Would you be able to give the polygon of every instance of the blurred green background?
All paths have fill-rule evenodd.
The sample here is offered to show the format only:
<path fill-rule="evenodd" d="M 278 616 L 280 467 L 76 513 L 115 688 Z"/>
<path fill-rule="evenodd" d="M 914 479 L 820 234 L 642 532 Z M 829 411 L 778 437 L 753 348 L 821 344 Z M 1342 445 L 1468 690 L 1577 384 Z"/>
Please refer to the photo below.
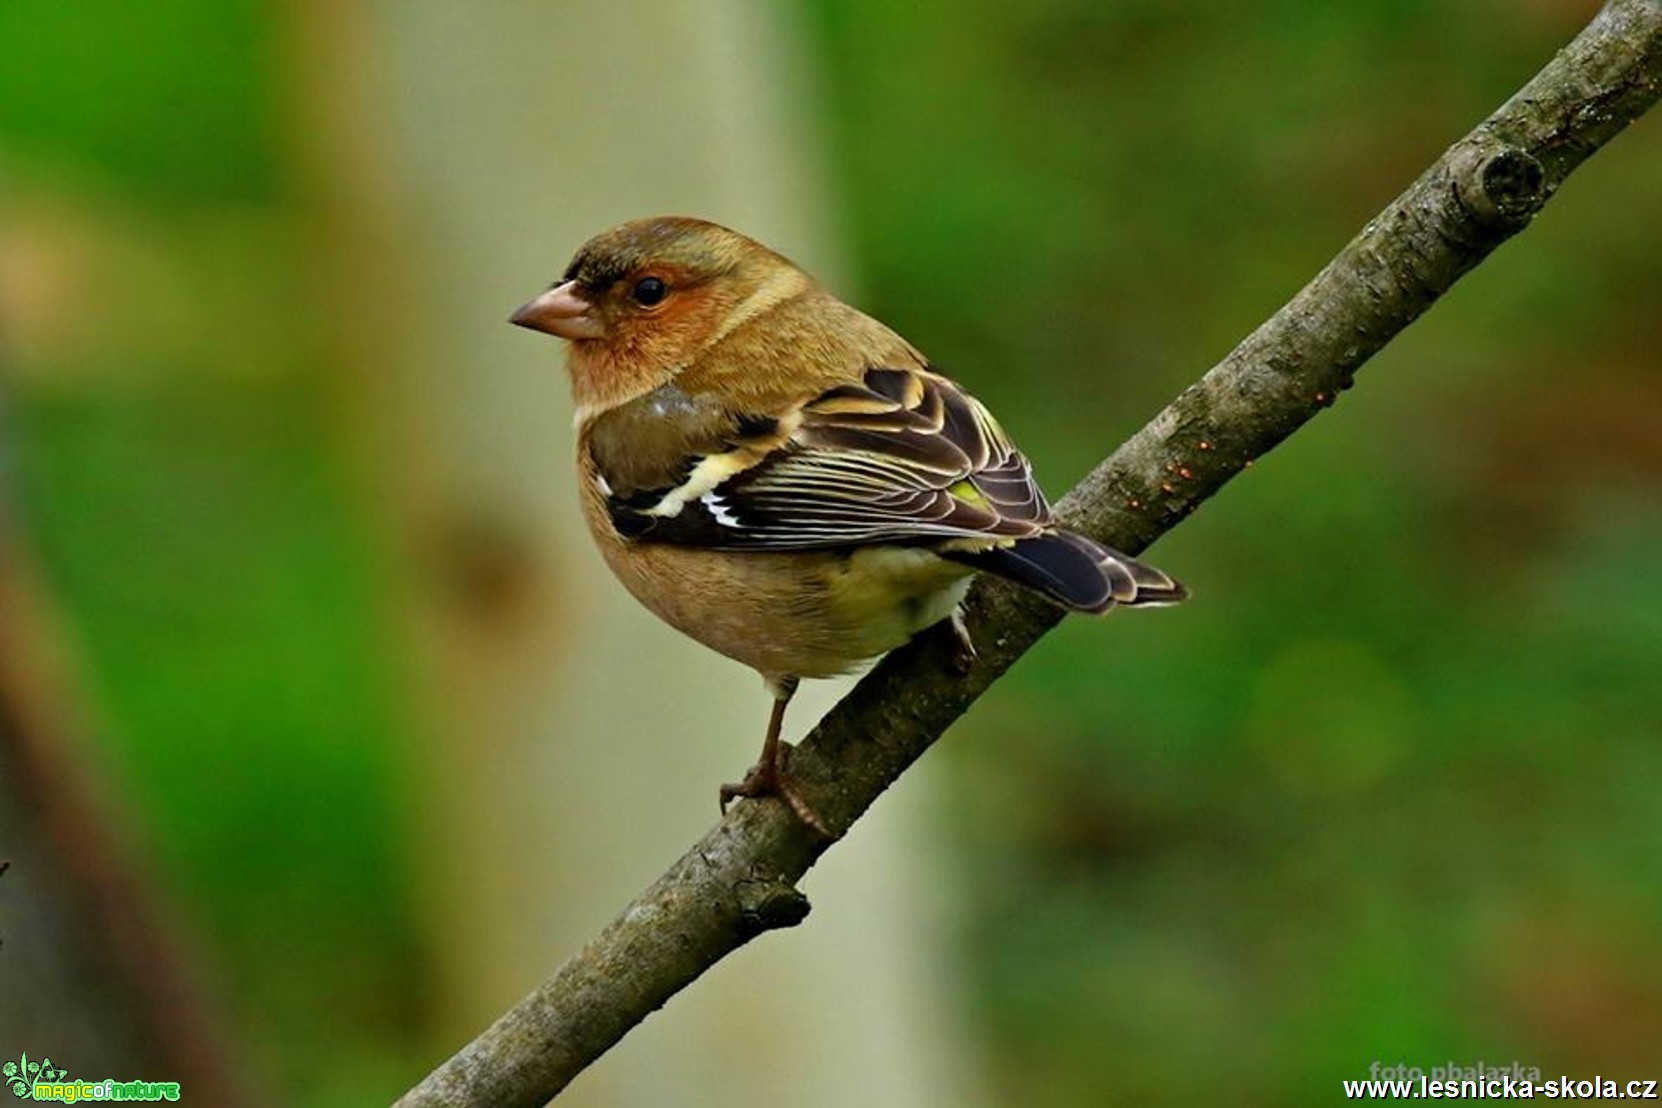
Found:
<path fill-rule="evenodd" d="M 1662 312 L 1662 120 L 1648 118 L 1581 170 L 1540 218 L 1364 369 L 1354 390 L 1160 544 L 1153 557 L 1197 594 L 1178 612 L 1064 623 L 930 757 L 945 769 L 922 826 L 940 848 L 962 1042 L 987 1104 L 1325 1103 L 1369 1064 L 1532 1063 L 1546 1074 L 1662 1076 Z M 199 0 L 142 6 L 86 1 L 0 5 L 0 296 L 6 475 L 26 546 L 77 644 L 106 769 L 138 817 L 160 885 L 194 926 L 191 948 L 224 998 L 239 1062 L 275 1103 L 317 1106 L 388 1101 L 455 1043 L 429 979 L 421 816 L 400 583 L 422 576 L 388 540 L 360 438 L 377 333 L 340 338 L 360 309 L 349 280 L 319 289 L 319 256 L 339 274 L 338 148 L 308 138 L 319 114 L 314 50 L 338 25 L 281 5 Z M 1199 3 L 805 0 L 763 12 L 791 26 L 812 78 L 816 146 L 839 210 L 827 223 L 860 279 L 857 302 L 913 339 L 996 410 L 1057 495 L 1280 304 L 1433 158 L 1533 74 L 1595 10 L 1586 2 Z M 464 592 L 488 608 L 504 570 L 486 555 L 463 558 Z M 549 94 L 603 113 L 606 92 L 549 75 Z M 531 206 L 506 214 L 541 251 L 561 251 Z M 551 255 L 541 269 L 499 275 L 529 294 L 560 267 Z M 445 81 L 367 62 L 360 80 Z M 450 170 L 459 189 L 494 166 L 469 161 Z M 690 840 L 679 834 L 657 846 L 659 866 Z M 374 38 L 342 34 L 336 62 Z"/>

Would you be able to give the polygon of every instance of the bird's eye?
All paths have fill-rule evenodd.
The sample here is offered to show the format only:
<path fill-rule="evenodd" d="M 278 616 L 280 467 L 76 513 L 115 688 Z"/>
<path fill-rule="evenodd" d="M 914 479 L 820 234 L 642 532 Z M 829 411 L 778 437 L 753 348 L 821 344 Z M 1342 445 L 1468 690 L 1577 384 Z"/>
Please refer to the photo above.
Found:
<path fill-rule="evenodd" d="M 663 280 L 657 277 L 647 276 L 636 282 L 632 289 L 631 296 L 636 303 L 644 307 L 652 307 L 661 302 L 667 294 L 668 290 L 667 286 Z"/>

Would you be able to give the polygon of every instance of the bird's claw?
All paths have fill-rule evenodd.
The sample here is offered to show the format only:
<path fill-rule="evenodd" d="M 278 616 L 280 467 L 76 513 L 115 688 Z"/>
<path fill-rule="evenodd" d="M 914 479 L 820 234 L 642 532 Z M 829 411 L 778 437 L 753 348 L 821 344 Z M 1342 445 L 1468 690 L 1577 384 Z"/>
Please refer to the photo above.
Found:
<path fill-rule="evenodd" d="M 955 607 L 945 622 L 953 638 L 953 651 L 951 661 L 956 672 L 963 676 L 970 671 L 978 657 L 978 653 L 964 619 L 962 609 Z"/>
<path fill-rule="evenodd" d="M 719 791 L 721 812 L 725 815 L 728 805 L 736 798 L 756 799 L 769 796 L 776 796 L 783 800 L 802 823 L 828 840 L 834 840 L 838 838 L 799 793 L 785 768 L 793 748 L 789 743 L 780 743 L 778 763 L 762 762 L 752 767 L 740 783 L 722 785 Z"/>

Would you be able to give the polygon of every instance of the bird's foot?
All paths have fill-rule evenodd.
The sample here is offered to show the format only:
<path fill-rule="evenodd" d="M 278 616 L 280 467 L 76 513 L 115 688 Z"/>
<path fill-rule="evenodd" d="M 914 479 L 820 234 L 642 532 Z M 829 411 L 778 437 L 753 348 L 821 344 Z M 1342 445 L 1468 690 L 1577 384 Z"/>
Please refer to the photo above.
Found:
<path fill-rule="evenodd" d="M 720 789 L 720 806 L 724 815 L 730 802 L 737 798 L 756 799 L 775 795 L 784 801 L 802 823 L 828 840 L 834 840 L 838 838 L 799 793 L 785 768 L 793 748 L 790 744 L 780 742 L 777 761 L 763 761 L 752 767 L 741 782 L 734 784 L 724 784 Z"/>
<path fill-rule="evenodd" d="M 947 620 L 943 621 L 953 639 L 952 666 L 960 675 L 967 674 L 978 657 L 978 653 L 964 619 L 962 607 L 954 607 Z"/>

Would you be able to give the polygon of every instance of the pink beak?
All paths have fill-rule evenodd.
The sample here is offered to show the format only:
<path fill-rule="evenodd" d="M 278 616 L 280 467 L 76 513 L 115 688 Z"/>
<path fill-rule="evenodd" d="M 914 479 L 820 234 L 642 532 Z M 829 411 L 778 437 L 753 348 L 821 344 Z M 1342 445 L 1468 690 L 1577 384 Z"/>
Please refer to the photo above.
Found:
<path fill-rule="evenodd" d="M 601 322 L 591 315 L 591 304 L 580 295 L 575 281 L 567 281 L 550 289 L 517 309 L 508 319 L 513 324 L 571 340 L 586 340 L 603 338 L 605 332 Z"/>

